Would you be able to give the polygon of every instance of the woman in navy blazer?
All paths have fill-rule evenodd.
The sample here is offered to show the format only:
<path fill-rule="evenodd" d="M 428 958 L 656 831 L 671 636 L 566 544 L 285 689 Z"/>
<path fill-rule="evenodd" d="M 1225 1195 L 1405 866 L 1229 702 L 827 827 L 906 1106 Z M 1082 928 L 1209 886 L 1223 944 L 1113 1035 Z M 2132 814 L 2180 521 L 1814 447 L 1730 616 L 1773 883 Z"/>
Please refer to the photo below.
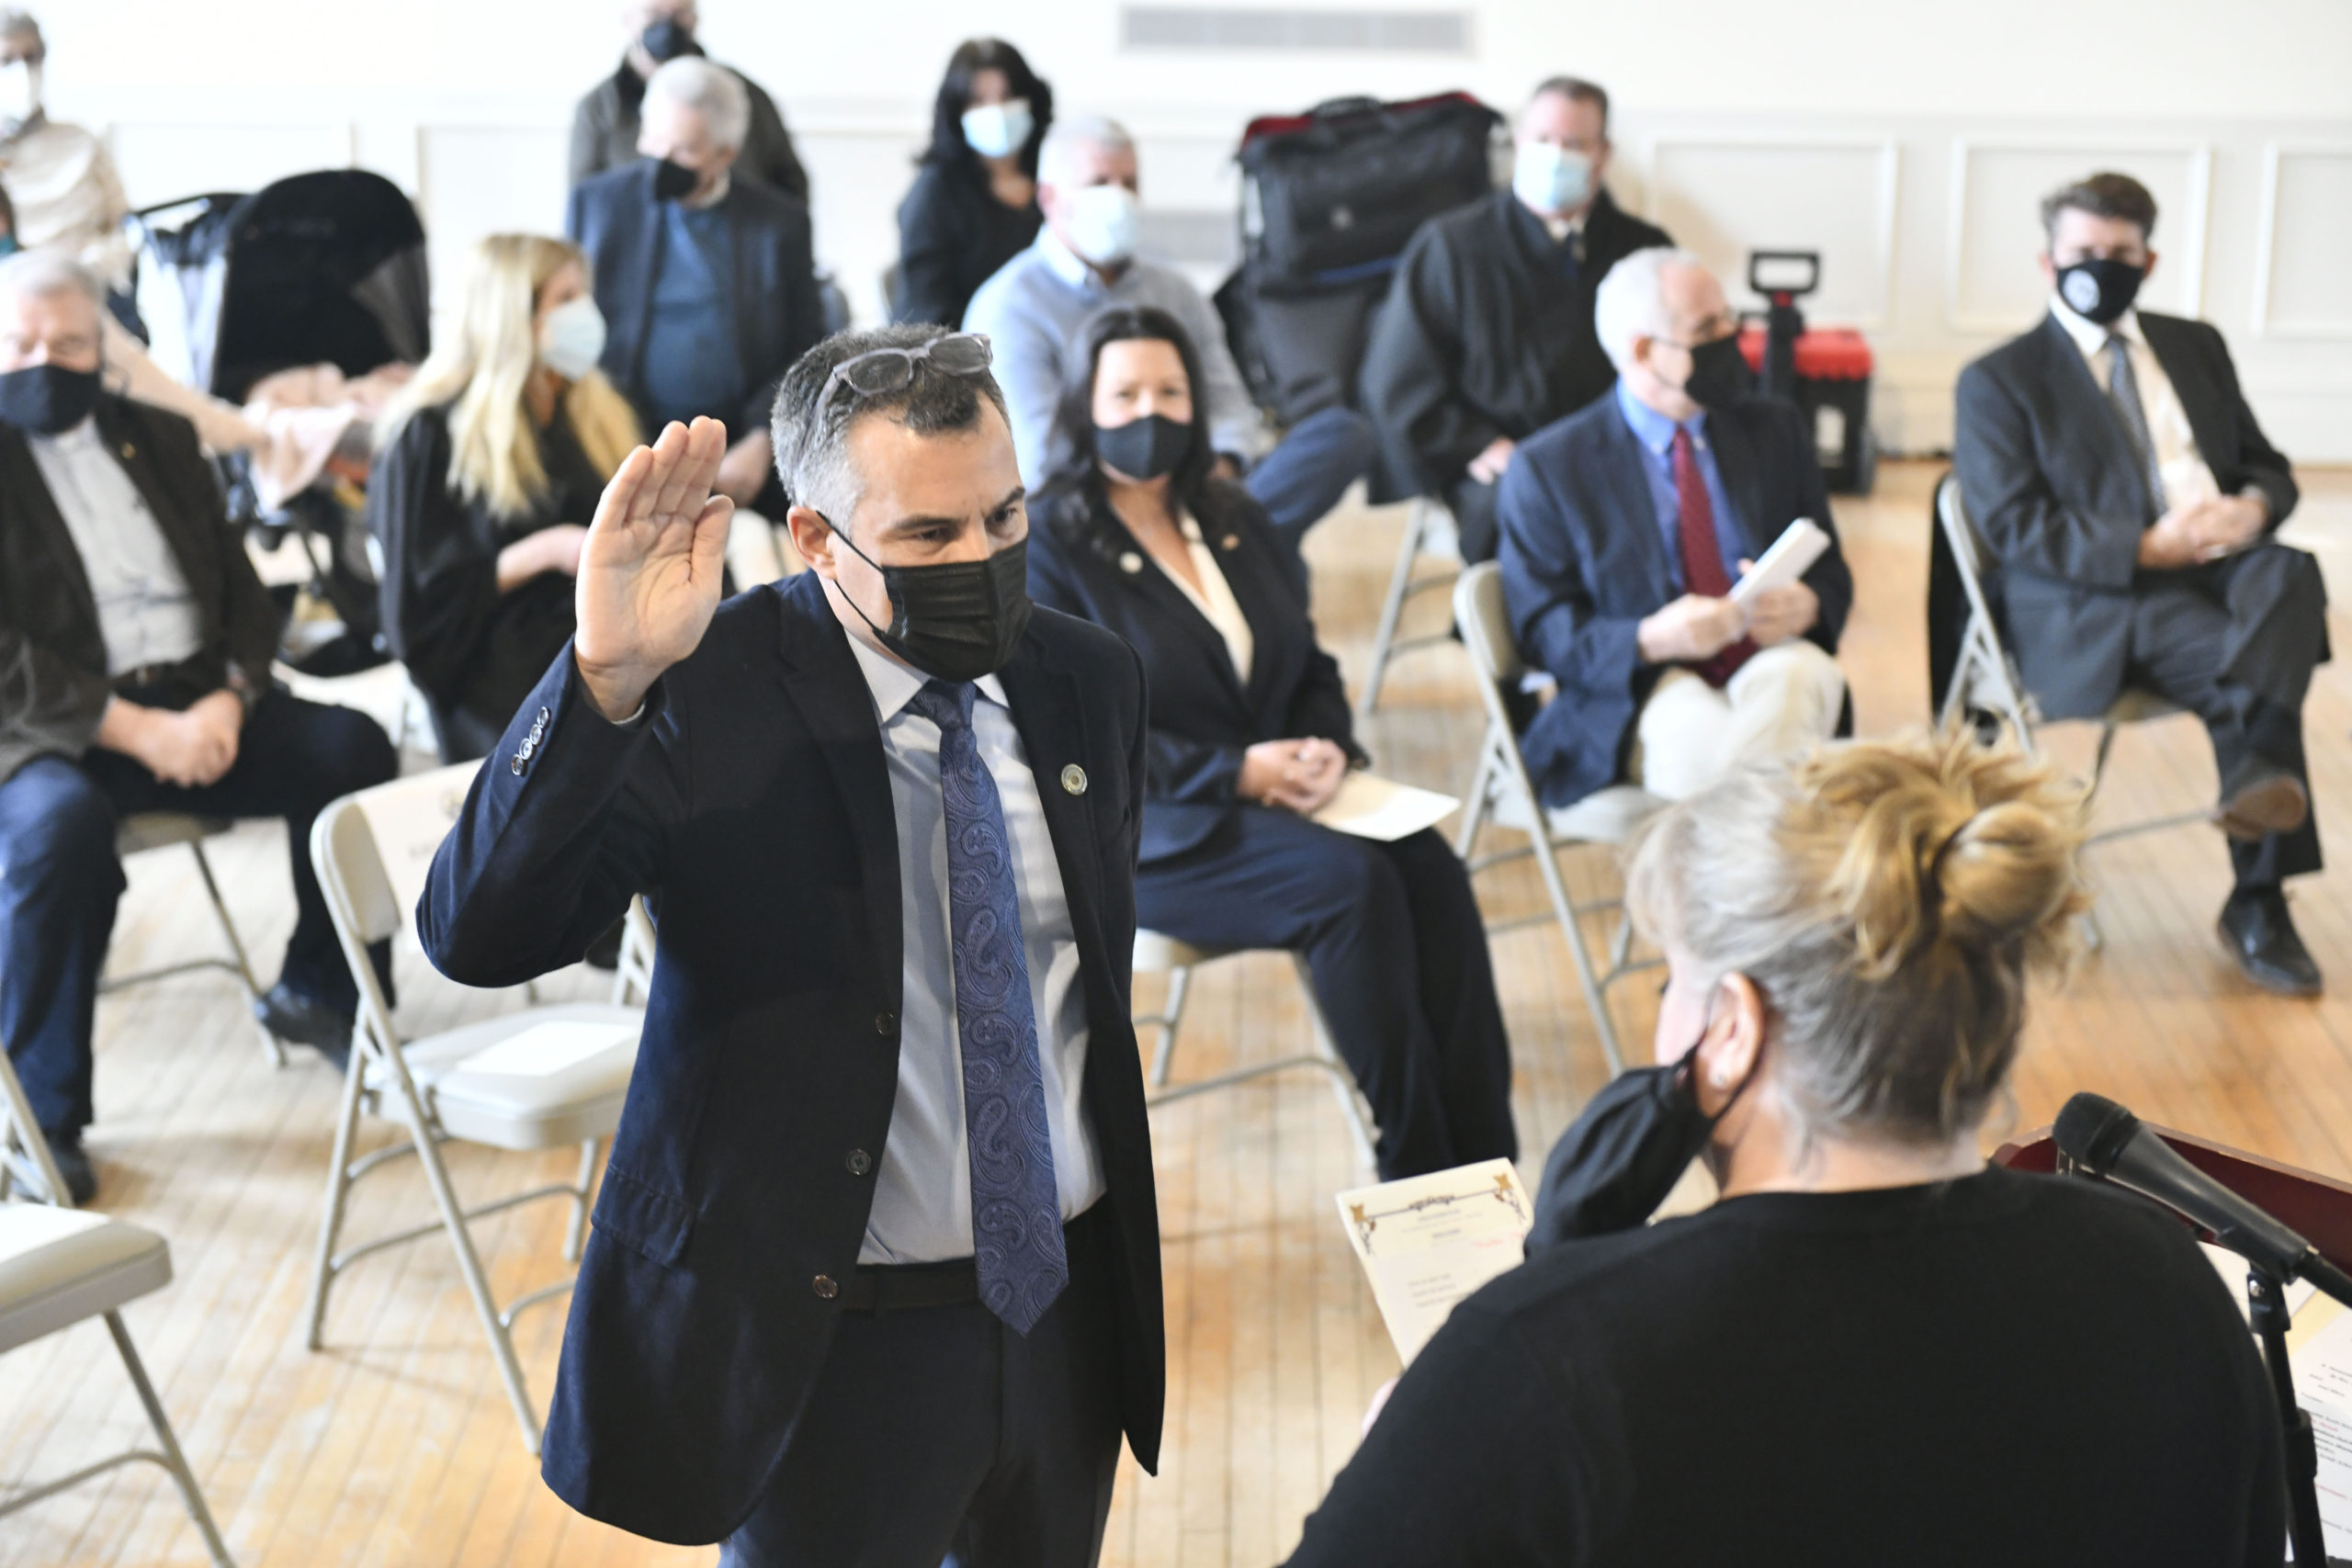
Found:
<path fill-rule="evenodd" d="M 1201 945 L 1303 951 L 1335 1043 L 1371 1102 L 1379 1128 L 1376 1156 L 1385 1179 L 1517 1153 L 1509 1100 L 1510 1060 L 1481 920 L 1464 865 L 1433 829 L 1385 843 L 1342 833 L 1308 819 L 1363 762 L 1337 662 L 1317 644 L 1304 585 L 1261 506 L 1243 488 L 1213 474 L 1214 455 L 1192 404 L 1199 361 L 1181 325 L 1162 310 L 1125 306 L 1102 310 L 1083 326 L 1051 438 L 1028 554 L 1034 600 L 1115 631 L 1141 654 L 1148 685 L 1148 773 L 1136 887 L 1139 925 Z"/>

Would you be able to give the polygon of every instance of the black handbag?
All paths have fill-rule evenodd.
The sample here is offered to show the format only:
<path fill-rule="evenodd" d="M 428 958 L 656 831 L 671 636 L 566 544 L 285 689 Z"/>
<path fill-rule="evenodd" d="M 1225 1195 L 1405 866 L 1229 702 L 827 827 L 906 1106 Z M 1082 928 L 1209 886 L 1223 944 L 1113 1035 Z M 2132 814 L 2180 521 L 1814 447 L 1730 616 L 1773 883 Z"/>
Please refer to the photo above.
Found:
<path fill-rule="evenodd" d="M 1314 286 L 1350 282 L 1390 268 L 1422 220 L 1487 196 L 1493 185 L 1492 145 L 1503 119 L 1495 110 L 1466 94 L 1455 93 L 1397 104 L 1356 97 L 1326 102 L 1300 116 L 1260 118 L 1248 127 L 1238 158 L 1244 175 L 1242 225 L 1244 251 L 1263 288 L 1283 284 Z"/>

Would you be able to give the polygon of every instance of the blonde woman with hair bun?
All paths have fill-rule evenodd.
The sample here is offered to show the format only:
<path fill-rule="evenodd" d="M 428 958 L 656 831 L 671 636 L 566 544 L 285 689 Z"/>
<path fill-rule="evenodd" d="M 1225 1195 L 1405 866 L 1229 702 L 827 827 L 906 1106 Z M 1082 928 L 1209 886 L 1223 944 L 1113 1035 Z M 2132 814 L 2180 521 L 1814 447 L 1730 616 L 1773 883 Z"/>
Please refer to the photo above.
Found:
<path fill-rule="evenodd" d="M 572 634 L 574 585 L 582 541 L 604 486 L 641 436 L 632 409 L 597 367 L 605 334 L 579 249 L 553 237 L 491 235 L 476 246 L 451 323 L 436 349 L 383 415 L 369 495 L 370 525 L 383 551 L 382 596 L 386 634 L 430 706 L 445 761 L 486 755 L 525 697 Z"/>
<path fill-rule="evenodd" d="M 2234 1302 L 2178 1222 L 2113 1188 L 1988 1167 L 1983 1124 L 2006 1095 L 2036 976 L 2064 970 L 2082 908 L 2083 795 L 2042 763 L 1960 735 L 1828 746 L 1798 760 L 1744 767 L 1659 815 L 1633 851 L 1628 898 L 1668 962 L 1654 1066 L 1606 1088 L 1567 1135 L 1548 1170 L 1531 1259 L 1461 1304 L 1409 1368 L 1306 1529 L 1293 1568 L 1778 1563 L 2079 1568 L 2083 1565 L 2279 1563 L 2286 1532 L 2282 1445 L 2261 1365 Z M 1588 1198 L 1659 1144 L 1703 1156 L 1723 1194 L 1704 1212 L 1644 1225 L 1636 1205 L 1605 1226 L 1545 1225 L 1571 1183 Z"/>

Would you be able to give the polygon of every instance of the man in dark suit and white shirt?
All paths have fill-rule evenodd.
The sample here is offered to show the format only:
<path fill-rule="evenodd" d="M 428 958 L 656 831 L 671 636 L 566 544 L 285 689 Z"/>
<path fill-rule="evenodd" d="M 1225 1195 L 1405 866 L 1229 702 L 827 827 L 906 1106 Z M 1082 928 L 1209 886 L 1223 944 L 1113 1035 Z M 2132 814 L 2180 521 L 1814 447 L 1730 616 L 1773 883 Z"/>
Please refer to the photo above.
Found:
<path fill-rule="evenodd" d="M 1558 694 L 1528 726 L 1521 747 L 1546 805 L 1563 807 L 1624 778 L 1668 800 L 1697 793 L 1743 758 L 1800 753 L 1834 733 L 1846 693 L 1834 656 L 1852 597 L 1852 581 L 1835 541 L 1797 582 L 1761 591 L 1744 607 L 1728 596 L 1736 577 L 1800 516 L 1832 529 L 1826 489 L 1804 420 L 1791 404 L 1750 395 L 1734 314 L 1719 284 L 1691 253 L 1651 247 L 1619 260 L 1599 288 L 1594 312 L 1601 344 L 1620 371 L 1614 391 L 1526 440 L 1499 485 L 1500 570 L 1516 639 L 1527 660 L 1556 679 Z"/>
<path fill-rule="evenodd" d="M 2215 820 L 2228 833 L 2235 884 L 2220 917 L 2221 937 L 2249 979 L 2282 994 L 2317 995 L 2323 980 L 2290 919 L 2281 880 L 2321 868 L 2320 846 L 2310 807 L 2300 709 L 2315 664 L 2327 657 L 2324 585 L 2313 558 L 2272 537 L 2299 496 L 2288 459 L 2267 441 L 2244 397 L 2222 334 L 2207 323 L 2135 310 L 2134 296 L 2154 267 L 2154 198 L 2130 175 L 2104 172 L 2056 191 L 2042 203 L 2048 246 L 2040 262 L 2053 296 L 2042 322 L 1966 367 L 1958 385 L 1954 464 L 1972 524 L 1996 562 L 2011 647 L 2043 716 L 2053 719 L 2098 717 L 2127 686 L 2149 690 L 2200 716 L 2213 743 L 2222 786 Z"/>
<path fill-rule="evenodd" d="M 616 474 L 582 553 L 578 635 L 520 711 L 435 863 L 418 929 L 436 965 L 469 984 L 503 984 L 571 962 L 638 890 L 652 895 L 660 943 L 645 1032 L 575 1294 L 544 1450 L 548 1483 L 580 1510 L 638 1533 L 683 1543 L 725 1540 L 725 1563 L 934 1568 L 954 1542 L 967 1564 L 1084 1568 L 1097 1560 L 1122 1431 L 1146 1468 L 1156 1462 L 1165 1359 L 1152 1164 L 1128 989 L 1146 738 L 1139 660 L 1112 635 L 1027 602 L 1023 491 L 984 339 L 905 326 L 827 339 L 785 377 L 773 431 L 806 574 L 718 603 L 729 503 L 711 493 L 726 437 L 716 421 L 670 428 Z"/>

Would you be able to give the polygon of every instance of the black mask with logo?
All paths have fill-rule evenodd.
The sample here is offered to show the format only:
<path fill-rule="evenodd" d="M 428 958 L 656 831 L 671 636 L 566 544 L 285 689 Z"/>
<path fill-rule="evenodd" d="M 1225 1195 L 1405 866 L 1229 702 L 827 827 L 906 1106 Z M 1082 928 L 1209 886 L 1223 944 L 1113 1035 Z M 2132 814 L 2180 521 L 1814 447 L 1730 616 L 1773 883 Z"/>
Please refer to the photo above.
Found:
<path fill-rule="evenodd" d="M 1174 471 L 1191 447 L 1195 426 L 1154 413 L 1114 426 L 1094 425 L 1094 437 L 1097 458 L 1121 475 L 1133 479 L 1149 481 Z"/>
<path fill-rule="evenodd" d="M 1703 409 L 1720 410 L 1739 401 L 1753 390 L 1753 378 L 1736 334 L 1701 344 L 1690 348 L 1691 370 L 1682 390 Z"/>
<path fill-rule="evenodd" d="M 51 364 L 40 364 L 0 374 L 0 422 L 33 434 L 55 436 L 74 428 L 90 415 L 101 392 L 101 379 L 97 370 L 75 370 Z"/>
<path fill-rule="evenodd" d="M 675 58 L 701 53 L 691 30 L 670 17 L 650 24 L 640 34 L 639 41 L 649 56 L 658 63 L 665 63 Z"/>
<path fill-rule="evenodd" d="M 1011 659 L 1029 624 L 1033 606 L 1027 593 L 1026 539 L 993 552 L 987 559 L 901 567 L 876 563 L 827 520 L 835 539 L 881 573 L 894 612 L 888 628 L 877 626 L 843 592 L 843 596 L 888 649 L 927 674 L 949 681 L 971 681 L 998 671 Z"/>
<path fill-rule="evenodd" d="M 2098 325 L 2110 325 L 2131 308 L 2146 275 L 2146 268 L 2113 258 L 2093 258 L 2059 269 L 2056 278 L 2058 293 L 2066 305 L 2086 320 Z"/>
<path fill-rule="evenodd" d="M 656 199 L 662 201 L 680 201 L 692 195 L 700 180 L 695 171 L 666 158 L 659 161 L 653 178 L 653 193 Z"/>

